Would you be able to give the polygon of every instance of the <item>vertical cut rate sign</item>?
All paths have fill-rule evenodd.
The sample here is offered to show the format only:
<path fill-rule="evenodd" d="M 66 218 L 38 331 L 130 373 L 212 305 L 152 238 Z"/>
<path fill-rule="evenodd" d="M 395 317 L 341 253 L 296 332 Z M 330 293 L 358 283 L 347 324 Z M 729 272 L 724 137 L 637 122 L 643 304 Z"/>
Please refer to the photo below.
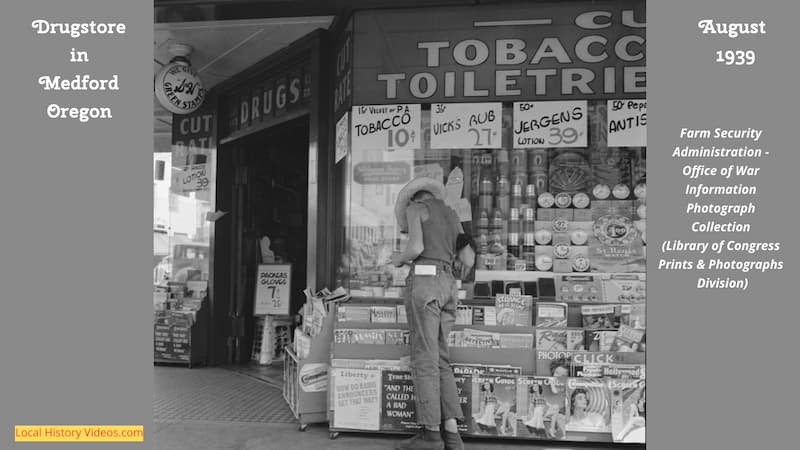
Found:
<path fill-rule="evenodd" d="M 291 264 L 266 264 L 258 266 L 256 281 L 256 287 L 254 315 L 289 315 L 290 309 L 291 277 Z"/>

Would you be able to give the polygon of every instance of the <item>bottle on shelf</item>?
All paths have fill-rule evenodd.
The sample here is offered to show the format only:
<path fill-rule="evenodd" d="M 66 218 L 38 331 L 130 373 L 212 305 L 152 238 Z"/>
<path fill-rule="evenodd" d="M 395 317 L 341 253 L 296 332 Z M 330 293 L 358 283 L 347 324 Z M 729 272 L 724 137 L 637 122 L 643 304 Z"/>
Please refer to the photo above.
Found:
<path fill-rule="evenodd" d="M 519 209 L 515 208 L 511 208 L 508 221 L 508 231 L 507 248 L 509 255 L 509 266 L 511 263 L 511 257 L 518 258 L 520 257 L 520 246 L 521 224 L 519 214 Z"/>
<path fill-rule="evenodd" d="M 514 183 L 511 187 L 509 209 L 521 209 L 523 202 L 523 184 L 519 183 Z"/>
<path fill-rule="evenodd" d="M 526 270 L 530 271 L 534 270 L 535 264 L 535 210 L 532 208 L 526 208 L 523 213 L 522 230 L 523 235 L 522 252 L 521 257 L 525 260 L 526 266 Z"/>

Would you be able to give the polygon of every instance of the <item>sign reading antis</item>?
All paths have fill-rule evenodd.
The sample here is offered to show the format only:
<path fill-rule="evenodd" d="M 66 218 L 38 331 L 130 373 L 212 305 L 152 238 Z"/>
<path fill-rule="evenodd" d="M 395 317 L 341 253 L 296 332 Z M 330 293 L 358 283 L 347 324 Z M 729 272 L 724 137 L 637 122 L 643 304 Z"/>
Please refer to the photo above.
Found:
<path fill-rule="evenodd" d="M 437 9 L 379 11 L 357 13 L 354 21 L 353 104 L 362 104 L 473 101 L 505 101 L 564 99 L 623 99 L 641 97 L 646 89 L 645 1 L 590 2 L 586 1 L 553 4 L 515 5 Z"/>
<path fill-rule="evenodd" d="M 647 145 L 646 133 L 647 129 L 646 124 L 646 100 L 609 100 L 607 108 L 608 128 L 607 141 L 609 147 L 618 147 L 622 146 L 635 147 L 643 147 Z"/>

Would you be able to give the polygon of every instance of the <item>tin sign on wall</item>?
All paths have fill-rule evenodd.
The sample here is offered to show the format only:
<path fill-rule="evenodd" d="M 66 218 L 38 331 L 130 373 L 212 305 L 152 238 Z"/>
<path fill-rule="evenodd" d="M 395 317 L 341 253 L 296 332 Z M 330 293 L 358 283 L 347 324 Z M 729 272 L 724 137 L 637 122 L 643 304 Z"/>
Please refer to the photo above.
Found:
<path fill-rule="evenodd" d="M 502 104 L 498 102 L 493 103 L 436 103 L 431 105 L 431 148 L 438 149 L 450 148 L 455 149 L 502 148 Z"/>
<path fill-rule="evenodd" d="M 607 145 L 610 147 L 642 147 L 646 146 L 647 126 L 646 108 L 647 104 L 646 100 L 609 100 L 607 109 L 608 125 L 607 129 L 608 133 Z"/>
<path fill-rule="evenodd" d="M 352 111 L 352 120 L 351 135 L 353 151 L 376 150 L 419 149 L 421 140 L 421 106 L 417 104 L 399 104 L 395 105 L 369 105 L 353 106 Z"/>
<path fill-rule="evenodd" d="M 514 102 L 514 148 L 571 147 L 587 147 L 587 101 L 552 101 L 550 102 Z"/>

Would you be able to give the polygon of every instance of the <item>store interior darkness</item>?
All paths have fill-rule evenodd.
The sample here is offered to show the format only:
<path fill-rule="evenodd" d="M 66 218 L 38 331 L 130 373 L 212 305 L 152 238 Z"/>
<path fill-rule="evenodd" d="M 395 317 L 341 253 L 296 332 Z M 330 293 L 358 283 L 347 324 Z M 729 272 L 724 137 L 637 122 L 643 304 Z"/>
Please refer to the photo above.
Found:
<path fill-rule="evenodd" d="M 260 241 L 265 235 L 269 237 L 276 262 L 292 263 L 290 314 L 295 314 L 303 304 L 302 291 L 306 285 L 308 195 L 308 169 L 309 123 L 307 115 L 255 133 L 223 147 L 221 153 L 221 172 L 227 172 L 231 218 L 230 242 L 231 246 L 230 264 L 231 290 L 231 312 L 243 319 L 234 335 L 244 335 L 234 351 L 236 362 L 246 362 L 252 345 L 255 325 L 253 310 L 257 265 L 261 263 Z"/>

